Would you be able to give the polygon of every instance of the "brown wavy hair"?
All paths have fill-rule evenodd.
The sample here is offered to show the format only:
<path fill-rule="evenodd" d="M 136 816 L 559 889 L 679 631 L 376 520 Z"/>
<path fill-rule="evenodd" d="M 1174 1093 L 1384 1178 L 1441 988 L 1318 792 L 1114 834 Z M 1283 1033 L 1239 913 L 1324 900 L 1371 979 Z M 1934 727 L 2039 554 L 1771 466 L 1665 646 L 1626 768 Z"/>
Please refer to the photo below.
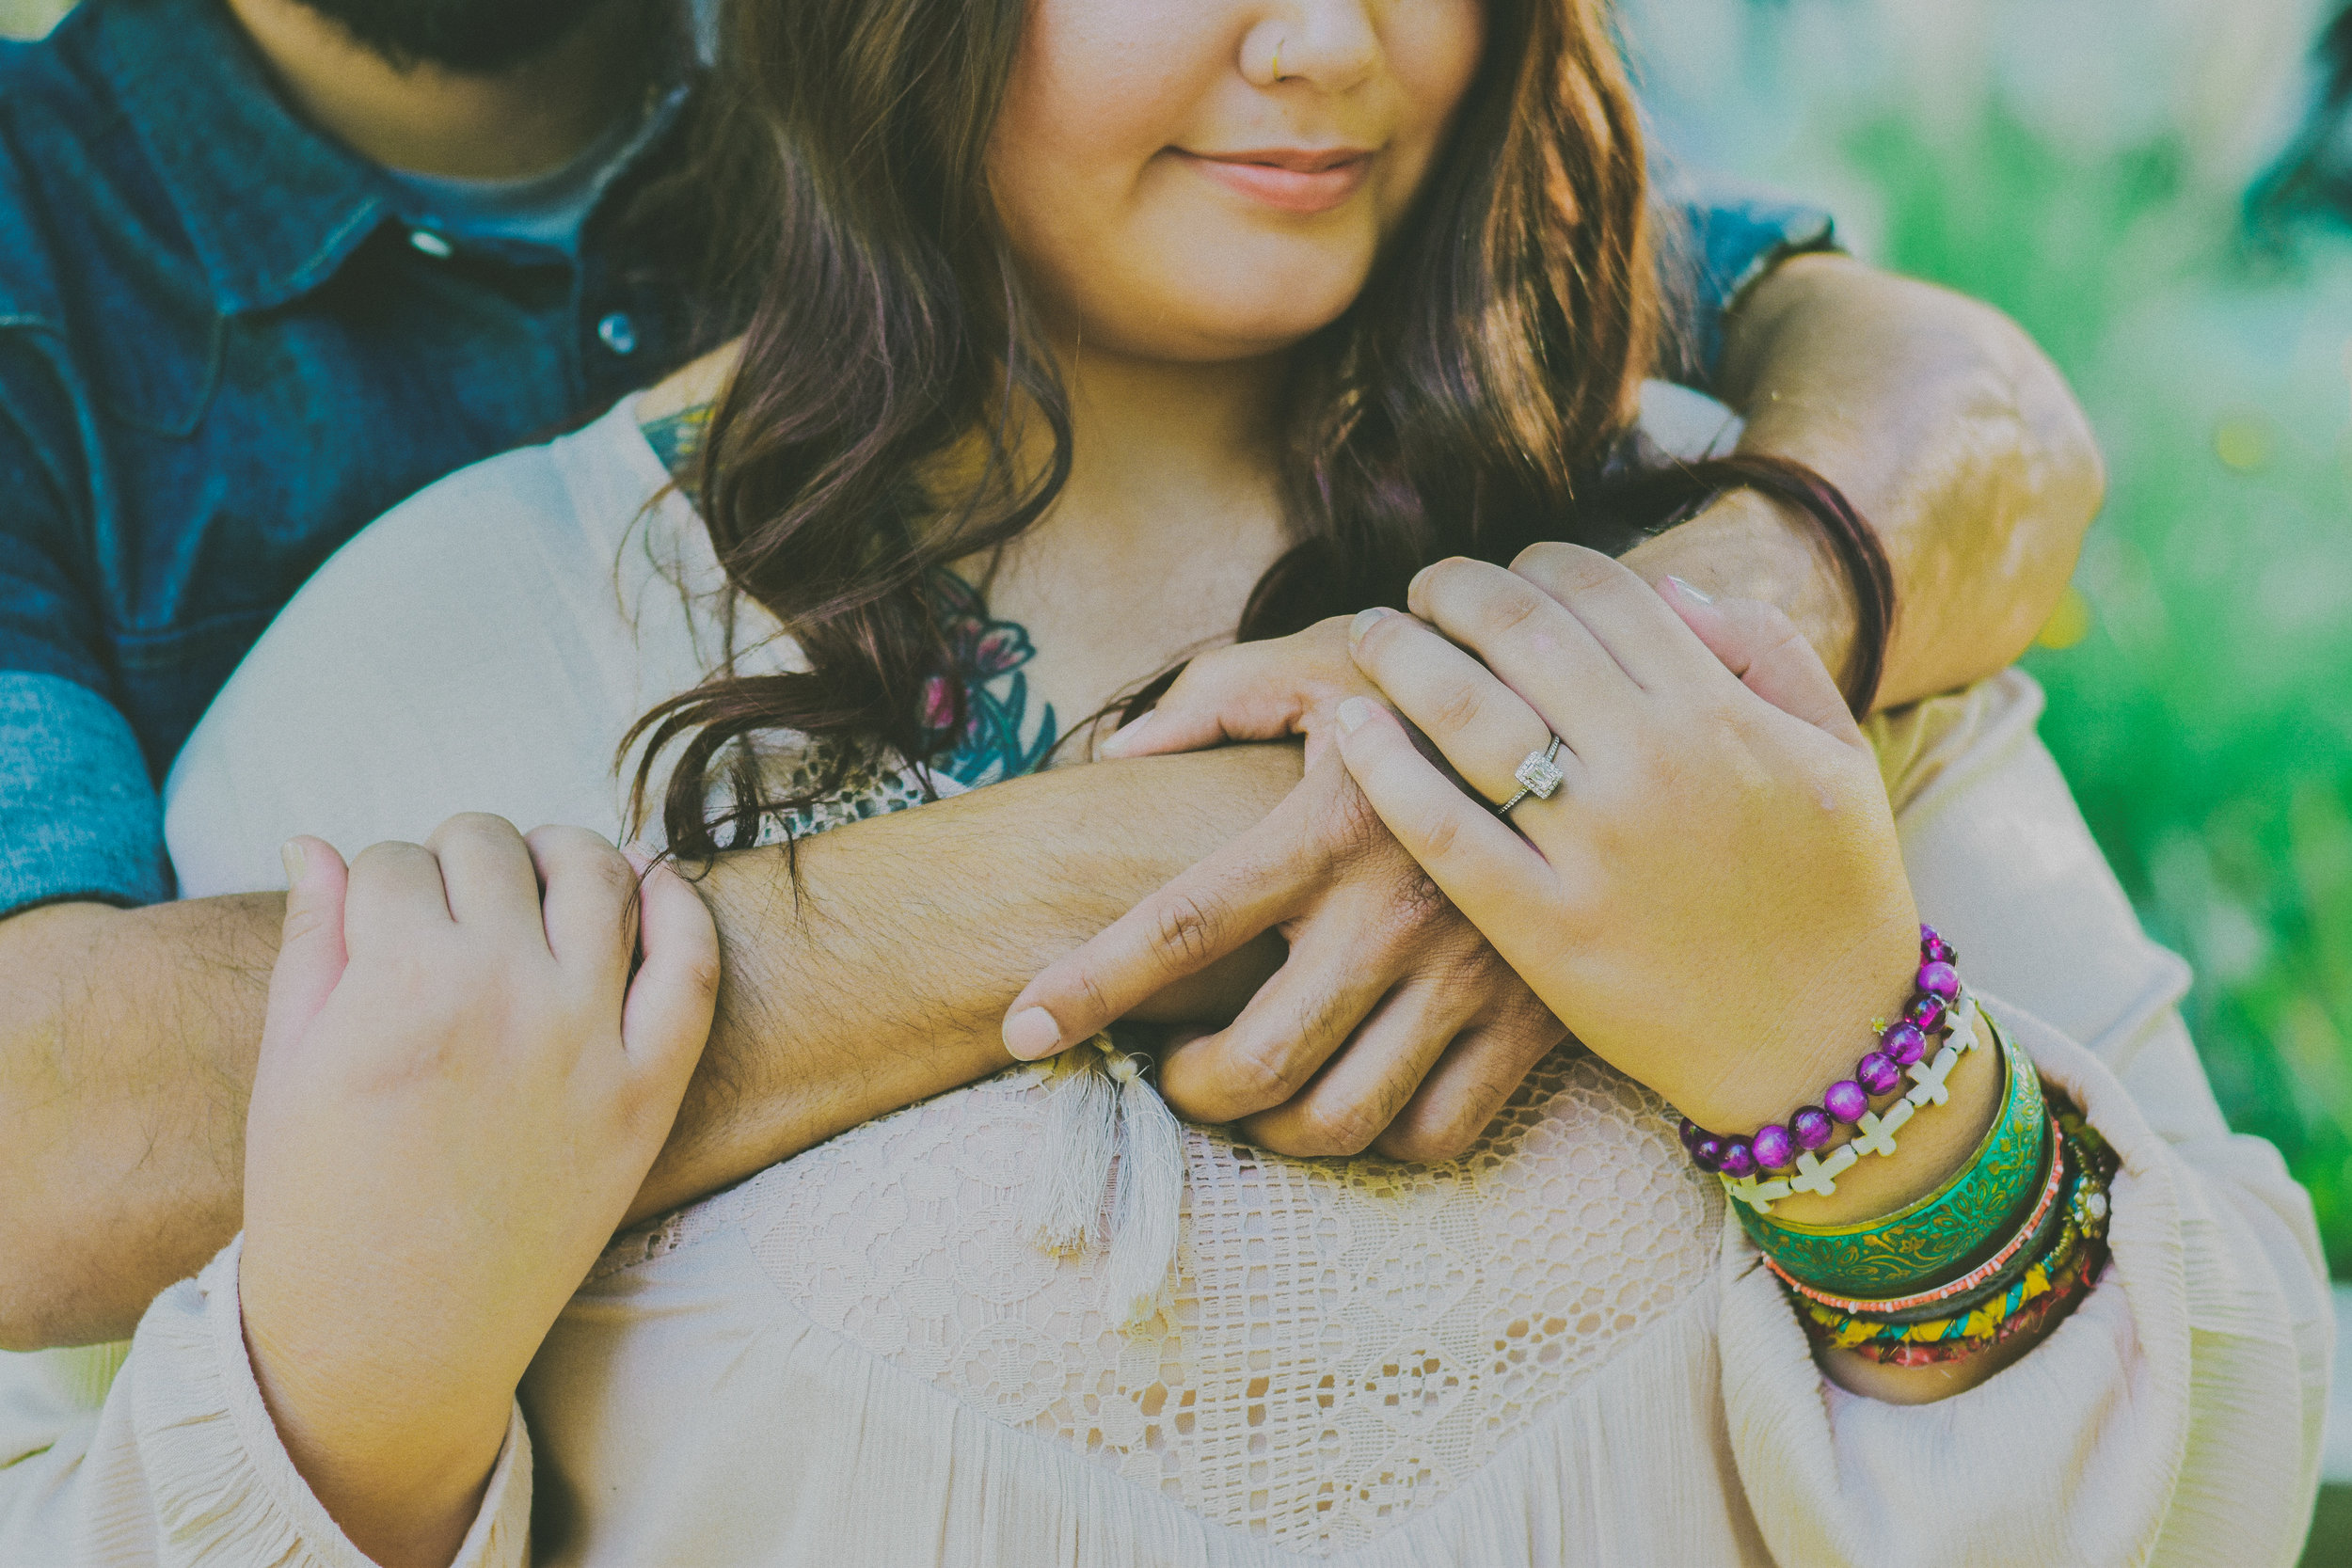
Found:
<path fill-rule="evenodd" d="M 728 263 L 755 299 L 738 370 L 712 415 L 694 490 L 731 587 L 773 612 L 807 654 L 806 673 L 716 676 L 644 715 L 628 744 L 648 736 L 632 797 L 642 817 L 656 758 L 678 745 L 661 812 L 672 849 L 696 859 L 748 841 L 764 813 L 804 806 L 837 788 L 858 762 L 889 752 L 928 765 L 961 732 L 966 699 L 926 586 L 932 570 L 1013 540 L 1050 507 L 1072 467 L 1066 393 L 988 193 L 983 159 L 1019 44 L 1026 0 L 730 0 L 694 182 L 701 198 L 746 219 Z M 1750 462 L 1679 467 L 1605 486 L 1601 464 L 1627 430 L 1657 339 L 1660 310 L 1641 133 L 1602 0 L 1489 0 L 1485 55 L 1413 211 L 1350 309 L 1292 352 L 1279 485 L 1292 544 L 1254 588 L 1235 629 L 1242 641 L 1289 634 L 1327 615 L 1393 601 L 1425 563 L 1455 553 L 1506 562 L 1531 542 L 1568 538 L 1607 547 L 1750 473 L 1817 515 L 1865 600 L 1866 706 L 1891 608 L 1891 581 L 1867 529 L 1803 469 Z M 794 797 L 774 799 L 750 742 L 781 730 L 820 742 Z M 977 443 L 983 458 L 967 489 L 944 500 L 915 479 Z M 1052 460 L 1020 465 L 1016 424 L 1042 419 Z M 945 681 L 951 721 L 925 698 Z"/>

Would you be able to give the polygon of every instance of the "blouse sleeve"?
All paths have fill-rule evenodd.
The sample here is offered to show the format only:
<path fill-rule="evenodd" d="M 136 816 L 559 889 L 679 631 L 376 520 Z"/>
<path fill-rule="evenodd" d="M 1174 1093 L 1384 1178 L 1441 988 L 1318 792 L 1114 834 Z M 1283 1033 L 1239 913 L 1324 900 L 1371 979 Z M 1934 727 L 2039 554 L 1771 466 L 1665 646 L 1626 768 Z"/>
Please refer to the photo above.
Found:
<path fill-rule="evenodd" d="M 56 1431 L 47 1445 L 0 1470 L 0 1560 L 132 1568 L 371 1568 L 310 1490 L 279 1441 L 246 1354 L 236 1284 L 241 1239 L 226 1247 L 198 1276 L 167 1290 L 148 1310 L 102 1406 L 77 1411 L 60 1401 Z M 532 1467 L 528 1435 L 518 1407 L 477 1516 L 455 1560 L 455 1568 L 522 1568 L 527 1562 Z"/>
<path fill-rule="evenodd" d="M 1963 974 L 2047 1078 L 2073 1097 L 2122 1160 L 2111 1190 L 2110 1264 L 2094 1291 L 2038 1348 L 1979 1387 L 1930 1405 L 1895 1406 L 1836 1389 L 1820 1377 L 1792 1310 L 1735 1222 L 1724 1237 L 1720 1342 L 1728 1431 L 1750 1505 L 1775 1559 L 1806 1564 L 2052 1565 L 2157 1562 L 2294 1563 L 2316 1486 L 2334 1323 L 2311 1203 L 2269 1144 L 2228 1132 L 2176 1006 L 2189 984 L 2186 966 L 2147 938 L 2033 730 L 2041 692 L 2014 673 L 1878 734 L 1921 914 L 1958 946 Z"/>

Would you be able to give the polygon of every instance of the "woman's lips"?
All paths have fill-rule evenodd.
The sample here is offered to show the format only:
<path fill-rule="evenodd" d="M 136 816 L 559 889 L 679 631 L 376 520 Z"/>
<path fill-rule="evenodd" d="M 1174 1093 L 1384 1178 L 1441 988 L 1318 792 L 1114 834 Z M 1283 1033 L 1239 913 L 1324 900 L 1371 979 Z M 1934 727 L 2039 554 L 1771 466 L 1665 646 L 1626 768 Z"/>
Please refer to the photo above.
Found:
<path fill-rule="evenodd" d="M 1345 202 L 1365 182 L 1374 154 L 1359 150 L 1273 150 L 1211 154 L 1173 150 L 1209 178 L 1244 196 L 1279 211 L 1309 215 L 1327 212 Z"/>

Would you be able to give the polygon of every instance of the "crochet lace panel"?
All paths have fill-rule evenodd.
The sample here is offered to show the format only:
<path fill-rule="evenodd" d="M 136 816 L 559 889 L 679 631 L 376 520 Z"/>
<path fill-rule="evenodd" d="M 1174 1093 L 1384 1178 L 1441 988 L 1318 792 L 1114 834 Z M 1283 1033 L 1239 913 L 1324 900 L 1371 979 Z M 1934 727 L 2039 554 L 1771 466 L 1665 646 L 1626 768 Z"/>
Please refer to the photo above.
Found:
<path fill-rule="evenodd" d="M 858 1128 L 615 1247 L 608 1269 L 684 1244 L 715 1227 L 737 1226 L 785 1298 L 811 1319 L 1007 1424 L 1057 1443 L 1211 1519 L 1294 1551 L 1326 1554 L 1365 1543 L 1452 1493 L 1554 1402 L 1689 1295 L 1708 1270 L 1723 1198 L 1688 1167 L 1661 1101 L 1589 1058 L 1563 1051 L 1538 1068 L 1477 1149 L 1448 1165 L 1292 1161 L 1189 1128 L 1184 1239 L 1168 1305 L 1156 1324 L 1122 1336 L 1103 1307 L 1100 1256 L 1055 1259 L 1021 1233 L 1021 1209 L 1049 1093 L 1041 1069 L 1019 1069 Z"/>

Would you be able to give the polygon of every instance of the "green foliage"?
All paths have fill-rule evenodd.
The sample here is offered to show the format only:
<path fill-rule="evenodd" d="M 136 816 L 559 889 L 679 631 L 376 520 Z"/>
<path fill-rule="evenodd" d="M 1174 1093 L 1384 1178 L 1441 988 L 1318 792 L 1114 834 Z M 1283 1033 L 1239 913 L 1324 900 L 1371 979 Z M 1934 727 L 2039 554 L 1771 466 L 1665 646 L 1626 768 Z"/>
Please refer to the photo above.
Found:
<path fill-rule="evenodd" d="M 2073 782 L 2086 815 L 2153 931 L 2198 965 L 2189 1020 L 2232 1126 L 2273 1140 L 2313 1196 L 2334 1271 L 2352 1276 L 2352 501 L 2345 348 L 2352 343 L 2352 246 L 2318 234 L 2293 259 L 2249 257 L 2238 244 L 2234 192 L 2189 178 L 2191 150 L 2178 135 L 2090 158 L 2039 135 L 1995 99 L 1964 136 L 1936 140 L 1899 115 L 1874 118 L 1845 139 L 1846 157 L 1885 198 L 1883 261 L 1990 300 L 2020 319 L 2075 381 L 2111 458 L 2110 499 L 2076 580 L 2091 614 L 2088 633 L 2029 659 L 2052 697 L 2043 733 Z"/>

